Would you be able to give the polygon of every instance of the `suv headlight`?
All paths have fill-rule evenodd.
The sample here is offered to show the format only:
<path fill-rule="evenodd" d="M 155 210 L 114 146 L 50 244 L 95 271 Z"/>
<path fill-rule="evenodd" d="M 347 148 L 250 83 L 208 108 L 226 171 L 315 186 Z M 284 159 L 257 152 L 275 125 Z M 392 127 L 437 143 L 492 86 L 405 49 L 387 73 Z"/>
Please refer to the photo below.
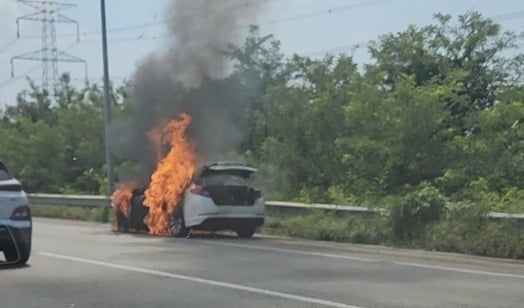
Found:
<path fill-rule="evenodd" d="M 31 218 L 31 212 L 29 206 L 25 205 L 27 206 L 21 206 L 16 208 L 13 212 L 10 218 L 10 219 L 15 220 L 30 220 Z"/>

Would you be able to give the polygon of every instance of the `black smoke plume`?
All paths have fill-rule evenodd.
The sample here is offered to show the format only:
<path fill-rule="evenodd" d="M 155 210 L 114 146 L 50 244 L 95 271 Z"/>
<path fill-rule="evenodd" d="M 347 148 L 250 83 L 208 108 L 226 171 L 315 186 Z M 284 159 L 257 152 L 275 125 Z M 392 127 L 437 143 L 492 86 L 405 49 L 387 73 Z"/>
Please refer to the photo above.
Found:
<path fill-rule="evenodd" d="M 119 181 L 136 181 L 145 185 L 156 163 L 156 153 L 146 134 L 161 123 L 172 119 L 182 112 L 186 112 L 193 118 L 188 130 L 188 136 L 196 145 L 197 156 L 201 162 L 222 158 L 228 153 L 235 151 L 245 136 L 247 128 L 245 116 L 246 100 L 239 83 L 230 73 L 233 66 L 230 57 L 225 53 L 229 45 L 240 43 L 249 28 L 245 25 L 256 23 L 257 17 L 266 10 L 265 1 L 229 0 L 173 0 L 167 10 L 166 23 L 169 36 L 166 49 L 149 55 L 138 64 L 133 80 L 132 98 L 133 104 L 133 117 L 126 121 L 115 122 L 111 129 L 111 146 L 113 154 L 119 158 L 135 161 L 135 167 L 120 169 L 118 173 Z"/>

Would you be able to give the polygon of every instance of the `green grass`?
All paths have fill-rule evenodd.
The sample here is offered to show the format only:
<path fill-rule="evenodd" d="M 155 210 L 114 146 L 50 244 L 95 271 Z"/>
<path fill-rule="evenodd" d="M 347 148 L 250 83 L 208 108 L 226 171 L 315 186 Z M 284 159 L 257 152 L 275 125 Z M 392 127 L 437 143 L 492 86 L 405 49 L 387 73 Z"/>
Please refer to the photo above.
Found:
<path fill-rule="evenodd" d="M 270 218 L 262 230 L 266 233 L 314 240 L 361 243 L 372 244 L 384 244 L 387 237 L 386 230 L 384 227 L 383 218 L 378 217 L 374 218 L 352 217 L 344 218 L 338 218 L 333 215 L 323 212 L 315 212 L 308 215 L 288 217 L 286 218 Z"/>
<path fill-rule="evenodd" d="M 491 221 L 470 222 L 461 220 L 444 220 L 427 227 L 423 236 L 421 237 L 419 245 L 427 249 L 485 256 L 520 259 L 524 259 L 524 229 L 513 222 L 507 221 L 501 221 L 497 222 Z"/>

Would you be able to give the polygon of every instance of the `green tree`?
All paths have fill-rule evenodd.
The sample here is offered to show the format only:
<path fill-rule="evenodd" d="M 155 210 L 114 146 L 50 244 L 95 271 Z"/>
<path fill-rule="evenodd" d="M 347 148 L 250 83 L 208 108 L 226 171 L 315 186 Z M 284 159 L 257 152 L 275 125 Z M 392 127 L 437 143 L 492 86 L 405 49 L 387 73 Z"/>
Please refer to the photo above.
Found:
<path fill-rule="evenodd" d="M 417 85 L 422 85 L 437 78 L 444 79 L 448 75 L 458 71 L 462 73 L 461 81 L 464 86 L 459 90 L 459 94 L 467 95 L 468 101 L 444 101 L 452 114 L 450 121 L 454 125 L 465 130 L 463 119 L 472 112 L 488 108 L 495 104 L 498 91 L 500 87 L 515 79 L 522 67 L 523 61 L 522 57 L 505 57 L 505 52 L 515 50 L 518 42 L 523 36 L 510 32 L 503 32 L 498 24 L 476 12 L 469 12 L 458 17 L 458 24 L 452 24 L 451 15 L 435 14 L 437 24 L 419 28 L 415 26 L 411 26 L 405 31 L 394 34 L 386 34 L 377 41 L 372 43 L 369 48 L 371 57 L 376 61 L 367 67 L 368 72 L 374 76 L 382 78 L 384 84 L 390 87 L 394 87 L 402 75 L 412 75 Z"/>

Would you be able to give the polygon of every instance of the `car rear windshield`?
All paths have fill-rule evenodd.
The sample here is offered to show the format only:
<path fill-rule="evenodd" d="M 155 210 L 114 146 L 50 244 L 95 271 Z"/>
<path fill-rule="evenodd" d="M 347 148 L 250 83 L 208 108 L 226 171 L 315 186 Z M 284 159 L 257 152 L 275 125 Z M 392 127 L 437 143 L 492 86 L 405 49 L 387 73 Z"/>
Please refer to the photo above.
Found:
<path fill-rule="evenodd" d="M 0 163 L 0 181 L 3 180 L 8 180 L 12 178 L 12 177 L 9 171 L 5 165 L 1 162 Z"/>
<path fill-rule="evenodd" d="M 212 174 L 208 174 L 201 177 L 197 183 L 206 186 L 222 185 L 235 186 L 248 186 L 248 180 L 245 178 L 237 175 L 220 173 L 216 173 Z"/>

